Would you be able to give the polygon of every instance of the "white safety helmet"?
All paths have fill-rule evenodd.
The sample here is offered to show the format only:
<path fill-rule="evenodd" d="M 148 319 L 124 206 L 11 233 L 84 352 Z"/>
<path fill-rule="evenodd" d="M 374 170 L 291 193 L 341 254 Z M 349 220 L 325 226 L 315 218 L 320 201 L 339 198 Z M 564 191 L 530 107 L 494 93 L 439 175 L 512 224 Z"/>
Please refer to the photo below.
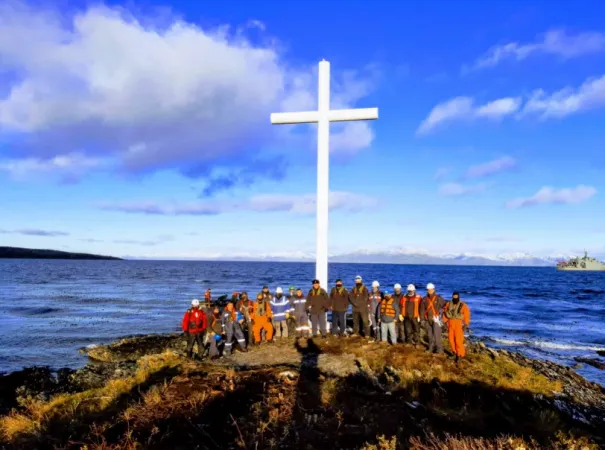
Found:
<path fill-rule="evenodd" d="M 432 283 L 428 283 L 426 287 L 427 290 L 435 290 L 435 285 Z"/>
<path fill-rule="evenodd" d="M 415 285 L 411 284 L 410 283 L 407 287 L 407 291 L 416 291 L 416 289 Z"/>
<path fill-rule="evenodd" d="M 359 275 L 355 277 L 355 281 L 362 281 L 362 277 Z"/>
<path fill-rule="evenodd" d="M 279 294 L 283 293 L 283 289 L 281 287 L 277 287 L 275 292 L 278 294 Z"/>
<path fill-rule="evenodd" d="M 376 288 L 380 287 L 380 285 L 378 281 L 373 281 L 372 286 L 372 287 Z"/>
<path fill-rule="evenodd" d="M 397 282 L 394 286 L 394 289 L 397 290 L 401 290 L 402 286 L 398 283 Z"/>
<path fill-rule="evenodd" d="M 191 303 L 192 306 L 194 307 L 198 307 L 200 304 L 200 300 L 198 299 L 193 299 Z"/>

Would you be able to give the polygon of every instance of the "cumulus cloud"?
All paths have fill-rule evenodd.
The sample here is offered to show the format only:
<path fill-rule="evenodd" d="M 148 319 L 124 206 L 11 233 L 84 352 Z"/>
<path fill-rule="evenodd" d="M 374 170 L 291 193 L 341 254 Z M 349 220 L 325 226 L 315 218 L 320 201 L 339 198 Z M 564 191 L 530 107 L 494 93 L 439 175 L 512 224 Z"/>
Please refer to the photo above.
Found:
<path fill-rule="evenodd" d="M 465 185 L 458 183 L 447 183 L 440 186 L 439 191 L 438 191 L 440 195 L 445 196 L 461 196 L 483 192 L 488 186 L 484 184 L 470 185 Z"/>
<path fill-rule="evenodd" d="M 443 123 L 469 121 L 479 118 L 501 119 L 510 116 L 518 120 L 530 117 L 536 117 L 541 120 L 561 118 L 574 114 L 605 107 L 605 75 L 598 77 L 592 77 L 588 79 L 578 87 L 567 87 L 549 94 L 541 89 L 536 90 L 529 95 L 525 102 L 519 97 L 507 97 L 498 99 L 481 106 L 475 106 L 474 101 L 471 97 L 457 97 L 439 104 L 433 108 L 426 119 L 422 122 L 417 131 L 418 135 L 426 134 Z"/>
<path fill-rule="evenodd" d="M 255 20 L 243 28 L 255 28 L 260 44 L 246 39 L 246 30 L 223 26 L 208 30 L 174 17 L 160 25 L 148 17 L 135 17 L 122 8 L 92 7 L 67 18 L 53 12 L 8 1 L 0 5 L 0 70 L 11 75 L 8 92 L 0 101 L 0 131 L 14 138 L 8 147 L 11 159 L 3 162 L 5 170 L 21 173 L 58 168 L 57 159 L 75 159 L 70 165 L 77 174 L 94 169 L 99 160 L 107 161 L 110 167 L 131 173 L 142 173 L 163 169 L 177 170 L 190 177 L 211 176 L 216 168 L 243 170 L 259 158 L 264 147 L 286 148 L 295 127 L 272 127 L 268 119 L 271 112 L 312 109 L 316 107 L 316 67 L 294 67 L 286 62 L 278 44 L 263 32 L 263 25 Z M 332 103 L 336 107 L 350 107 L 374 88 L 376 70 L 368 68 L 367 75 L 357 71 L 342 72 L 335 68 Z M 356 152 L 371 144 L 373 133 L 368 123 L 350 123 L 335 127 L 332 142 L 333 152 Z"/>
<path fill-rule="evenodd" d="M 578 204 L 586 201 L 593 197 L 598 192 L 595 188 L 583 185 L 579 185 L 574 188 L 567 188 L 557 189 L 547 186 L 543 187 L 532 196 L 524 198 L 517 198 L 506 203 L 507 208 L 518 208 L 546 204 Z"/>
<path fill-rule="evenodd" d="M 154 215 L 216 215 L 225 213 L 242 211 L 263 212 L 287 212 L 306 215 L 316 213 L 316 194 L 302 195 L 267 194 L 254 196 L 244 200 L 232 200 L 220 199 L 204 200 L 186 203 L 160 203 L 152 201 L 141 201 L 116 203 L 110 202 L 101 202 L 95 205 L 105 210 Z M 337 210 L 354 213 L 374 207 L 381 203 L 373 197 L 342 191 L 331 191 L 329 201 L 329 207 L 332 212 Z"/>
<path fill-rule="evenodd" d="M 102 167 L 104 164 L 102 160 L 97 158 L 90 158 L 78 153 L 69 154 L 56 156 L 46 159 L 35 157 L 29 157 L 21 159 L 16 159 L 0 161 L 0 170 L 8 172 L 14 179 L 21 180 L 39 179 L 41 177 L 51 176 L 65 182 L 75 181 L 81 178 L 90 169 Z"/>
<path fill-rule="evenodd" d="M 529 43 L 510 42 L 505 44 L 492 47 L 470 67 L 464 67 L 462 72 L 493 67 L 507 60 L 522 61 L 535 54 L 550 54 L 561 58 L 565 60 L 605 51 L 605 34 L 597 32 L 585 32 L 572 34 L 562 29 L 552 29 L 541 35 L 536 41 Z"/>
<path fill-rule="evenodd" d="M 562 118 L 577 113 L 602 107 L 605 107 L 605 75 L 598 78 L 590 78 L 577 88 L 569 87 L 564 88 L 549 95 L 545 91 L 541 89 L 534 91 L 524 106 L 519 116 L 536 115 L 541 119 L 556 118 Z"/>
<path fill-rule="evenodd" d="M 464 178 L 478 178 L 492 175 L 513 169 L 517 166 L 517 161 L 513 158 L 509 156 L 503 156 L 501 158 L 481 164 L 471 166 L 465 173 Z"/>
<path fill-rule="evenodd" d="M 422 122 L 417 130 L 417 135 L 422 135 L 426 134 L 435 128 L 449 122 L 468 121 L 479 119 L 499 120 L 518 111 L 521 104 L 521 99 L 511 97 L 499 99 L 482 105 L 476 105 L 474 99 L 470 97 L 461 96 L 449 100 L 439 104 L 432 109 L 426 119 Z"/>
<path fill-rule="evenodd" d="M 69 233 L 60 231 L 45 230 L 41 229 L 34 229 L 24 228 L 26 229 L 6 230 L 0 230 L 0 233 L 5 234 L 18 234 L 30 236 L 51 237 L 69 236 Z"/>

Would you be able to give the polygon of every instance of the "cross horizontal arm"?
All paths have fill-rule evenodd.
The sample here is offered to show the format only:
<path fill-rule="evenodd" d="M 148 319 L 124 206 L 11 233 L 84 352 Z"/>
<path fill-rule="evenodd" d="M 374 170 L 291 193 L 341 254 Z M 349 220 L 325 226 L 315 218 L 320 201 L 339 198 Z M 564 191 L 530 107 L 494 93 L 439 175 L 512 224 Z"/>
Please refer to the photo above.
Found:
<path fill-rule="evenodd" d="M 358 109 L 347 109 L 333 110 L 329 111 L 328 117 L 330 122 L 352 121 L 367 120 L 374 120 L 378 119 L 378 108 L 360 108 Z"/>
<path fill-rule="evenodd" d="M 318 111 L 306 111 L 304 112 L 295 112 L 277 113 L 273 113 L 269 116 L 272 124 L 289 124 L 312 123 L 318 123 L 319 115 Z"/>

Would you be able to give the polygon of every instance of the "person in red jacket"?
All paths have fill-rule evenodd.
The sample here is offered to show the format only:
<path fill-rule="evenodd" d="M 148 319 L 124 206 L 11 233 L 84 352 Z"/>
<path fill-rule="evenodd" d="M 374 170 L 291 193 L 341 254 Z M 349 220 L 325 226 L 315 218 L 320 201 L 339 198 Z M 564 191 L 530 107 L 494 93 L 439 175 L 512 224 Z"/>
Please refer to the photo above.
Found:
<path fill-rule="evenodd" d="M 201 302 L 197 299 L 193 299 L 191 303 L 192 307 L 186 311 L 182 321 L 182 328 L 187 337 L 187 356 L 191 358 L 193 354 L 193 348 L 196 342 L 197 344 L 198 355 L 201 357 L 204 351 L 203 336 L 207 326 L 207 319 L 206 314 L 203 310 L 199 308 Z"/>

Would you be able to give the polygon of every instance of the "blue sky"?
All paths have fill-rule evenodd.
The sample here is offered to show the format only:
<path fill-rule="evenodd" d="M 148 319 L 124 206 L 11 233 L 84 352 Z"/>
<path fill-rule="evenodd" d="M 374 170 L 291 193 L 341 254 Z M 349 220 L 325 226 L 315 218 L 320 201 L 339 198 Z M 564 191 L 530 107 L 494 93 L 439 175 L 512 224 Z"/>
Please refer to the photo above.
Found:
<path fill-rule="evenodd" d="M 601 2 L 577 2 L 564 8 L 552 8 L 552 2 L 413 2 L 325 2 L 267 2 L 263 1 L 86 3 L 84 2 L 3 2 L 0 8 L 0 187 L 2 194 L 0 244 L 141 257 L 201 258 L 234 255 L 298 255 L 313 253 L 315 240 L 316 136 L 313 125 L 272 126 L 268 119 L 271 112 L 310 110 L 316 107 L 317 62 L 324 58 L 332 63 L 332 107 L 379 107 L 379 121 L 331 125 L 330 254 L 369 249 L 421 249 L 433 254 L 466 252 L 488 254 L 527 252 L 536 255 L 574 254 L 586 248 L 597 256 L 605 254 L 605 83 L 605 5 Z"/>

